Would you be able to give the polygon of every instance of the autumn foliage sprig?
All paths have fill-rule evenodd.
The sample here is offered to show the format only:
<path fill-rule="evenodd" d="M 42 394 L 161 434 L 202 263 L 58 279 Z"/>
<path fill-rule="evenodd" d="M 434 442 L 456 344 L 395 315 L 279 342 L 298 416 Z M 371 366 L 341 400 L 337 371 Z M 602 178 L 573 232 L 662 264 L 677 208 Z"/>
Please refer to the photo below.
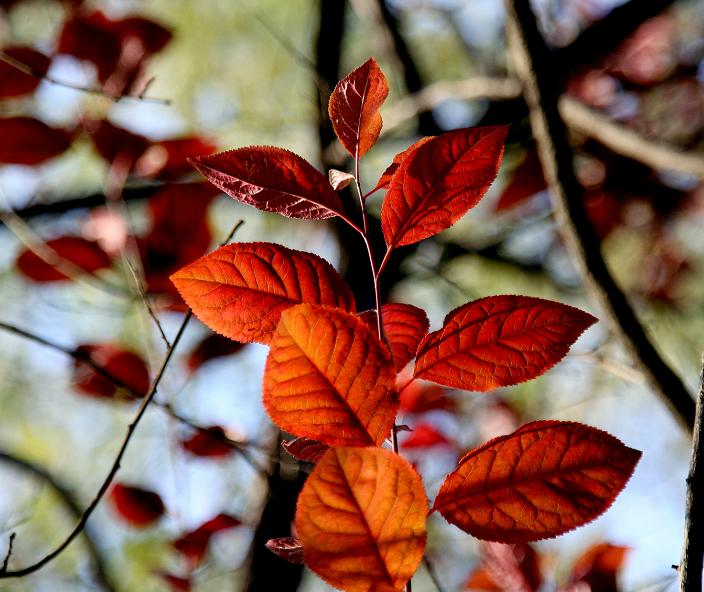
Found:
<path fill-rule="evenodd" d="M 396 156 L 373 190 L 364 195 L 360 185 L 360 160 L 378 139 L 382 125 L 380 108 L 388 93 L 387 81 L 373 58 L 341 80 L 332 94 L 328 111 L 338 138 L 354 160 L 354 173 L 333 172 L 331 181 L 298 155 L 277 147 L 248 147 L 194 159 L 194 166 L 225 193 L 258 209 L 304 219 L 341 218 L 359 232 L 367 247 L 377 300 L 376 310 L 358 313 L 349 287 L 329 263 L 315 255 L 264 242 L 230 244 L 190 264 L 173 275 L 172 280 L 193 312 L 213 330 L 238 341 L 264 343 L 270 347 L 263 380 L 264 405 L 276 425 L 297 437 L 286 446 L 290 453 L 316 464 L 299 497 L 295 523 L 297 539 L 270 541 L 269 548 L 292 560 L 299 560 L 340 590 L 384 592 L 402 590 L 417 569 L 425 550 L 427 514 L 437 511 L 452 524 L 481 539 L 515 544 L 552 537 L 589 522 L 606 510 L 629 479 L 641 455 L 611 435 L 580 423 L 553 421 L 536 421 L 467 453 L 448 475 L 430 509 L 420 476 L 397 452 L 394 424 L 399 407 L 397 374 L 415 357 L 413 377 L 468 391 L 487 391 L 536 378 L 562 359 L 582 332 L 597 320 L 591 315 L 564 304 L 526 296 L 493 296 L 470 302 L 448 313 L 441 329 L 430 333 L 425 311 L 405 303 L 379 305 L 378 282 L 394 248 L 422 241 L 450 227 L 481 200 L 496 176 L 503 156 L 506 126 L 462 129 L 423 139 Z M 386 190 L 380 217 L 387 250 L 378 268 L 368 235 L 365 199 L 377 190 Z M 363 224 L 355 224 L 336 190 L 353 181 L 358 192 Z"/>

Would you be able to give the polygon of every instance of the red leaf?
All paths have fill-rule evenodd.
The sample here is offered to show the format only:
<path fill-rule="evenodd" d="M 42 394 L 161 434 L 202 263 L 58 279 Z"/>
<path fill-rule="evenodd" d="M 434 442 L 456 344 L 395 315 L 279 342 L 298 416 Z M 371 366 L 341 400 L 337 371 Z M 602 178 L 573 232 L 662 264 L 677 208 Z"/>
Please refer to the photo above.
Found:
<path fill-rule="evenodd" d="M 136 163 L 135 170 L 138 175 L 151 178 L 157 177 L 162 178 L 173 178 L 182 176 L 192 171 L 189 159 L 204 155 L 210 154 L 215 151 L 216 146 L 208 140 L 198 137 L 186 137 L 162 141 L 155 143 L 144 152 Z"/>
<path fill-rule="evenodd" d="M 354 301 L 351 291 L 330 264 L 316 255 L 293 250 L 272 243 L 235 243 L 221 248 L 173 274 L 171 278 L 186 302 L 202 322 L 215 331 L 238 341 L 268 343 L 283 311 L 296 304 L 307 302 L 354 311 Z"/>
<path fill-rule="evenodd" d="M 485 391 L 526 381 L 541 375 L 562 359 L 584 330 L 597 321 L 592 315 L 567 305 L 528 296 L 491 296 L 463 305 L 448 314 L 441 330 L 429 334 L 419 346 L 414 373 L 417 377 L 455 388 L 477 391 Z"/>
<path fill-rule="evenodd" d="M 123 398 L 132 399 L 143 396 L 148 392 L 150 385 L 149 373 L 146 365 L 140 356 L 109 344 L 86 344 L 78 347 L 75 353 L 81 358 L 89 358 L 106 372 L 114 381 L 98 372 L 86 362 L 76 361 L 74 366 L 73 379 L 75 388 L 81 393 L 101 398 Z"/>
<path fill-rule="evenodd" d="M 422 413 L 437 409 L 451 411 L 455 411 L 455 402 L 444 394 L 444 388 L 438 385 L 415 380 L 400 392 L 400 411 L 407 413 Z"/>
<path fill-rule="evenodd" d="M 394 366 L 397 371 L 402 370 L 415 355 L 419 344 L 428 332 L 429 324 L 425 311 L 412 305 L 396 303 L 382 305 L 382 322 L 385 336 L 391 350 Z"/>
<path fill-rule="evenodd" d="M 183 449 L 196 456 L 214 458 L 220 458 L 230 455 L 234 449 L 233 445 L 229 442 L 224 430 L 219 426 L 212 426 L 200 429 L 188 439 L 180 442 Z"/>
<path fill-rule="evenodd" d="M 329 448 L 329 446 L 320 442 L 307 438 L 295 438 L 290 440 L 282 442 L 282 446 L 286 452 L 298 460 L 311 463 L 316 463 Z"/>
<path fill-rule="evenodd" d="M 0 118 L 0 159 L 0 163 L 34 165 L 58 156 L 68 149 L 72 141 L 72 135 L 65 130 L 51 127 L 40 121 L 29 117 L 19 117 Z"/>
<path fill-rule="evenodd" d="M 78 273 L 82 272 L 91 273 L 112 266 L 112 260 L 102 249 L 97 242 L 87 240 L 77 237 L 66 236 L 48 241 L 44 244 L 48 249 L 46 256 L 49 263 L 27 248 L 17 257 L 16 264 L 19 271 L 28 278 L 36 282 L 47 282 L 69 280 L 70 277 L 59 270 L 60 268 L 69 273 L 74 271 Z"/>
<path fill-rule="evenodd" d="M 206 553 L 209 542 L 213 535 L 221 531 L 239 526 L 243 523 L 235 517 L 225 514 L 219 514 L 196 529 L 182 536 L 173 542 L 172 545 L 175 549 L 188 558 L 192 564 L 196 565 L 201 562 Z"/>
<path fill-rule="evenodd" d="M 543 582 L 541 571 L 539 554 L 529 545 L 524 544 L 512 545 L 491 542 L 484 544 L 483 553 L 483 566 L 467 584 L 467 589 L 476 588 L 493 590 L 500 592 L 535 592 L 540 589 Z M 491 584 L 489 586 L 482 588 L 481 583 Z"/>
<path fill-rule="evenodd" d="M 89 132 L 92 141 L 97 151 L 104 160 L 110 164 L 119 158 L 128 164 L 130 170 L 150 146 L 150 140 L 143 136 L 116 126 L 105 120 L 99 121 L 86 121 L 84 125 Z"/>
<path fill-rule="evenodd" d="M 267 549 L 288 562 L 298 564 L 303 564 L 304 560 L 303 553 L 303 548 L 299 540 L 294 537 L 284 537 L 282 538 L 278 538 L 270 539 L 266 544 Z"/>
<path fill-rule="evenodd" d="M 388 189 L 393 175 L 398 169 L 402 162 L 415 150 L 427 142 L 435 138 L 435 136 L 427 136 L 420 139 L 403 151 L 395 155 L 391 164 L 382 174 L 377 184 L 372 192 L 382 189 Z"/>
<path fill-rule="evenodd" d="M 329 102 L 329 114 L 335 133 L 347 151 L 355 158 L 361 158 L 378 139 L 382 126 L 382 120 L 379 110 L 386 98 L 389 90 L 385 76 L 374 59 L 371 58 L 337 83 Z"/>
<path fill-rule="evenodd" d="M 443 231 L 459 220 L 468 210 L 476 205 L 486 192 L 496 176 L 503 156 L 504 142 L 508 129 L 505 125 L 462 129 L 443 134 L 423 144 L 404 159 L 394 174 L 382 208 L 381 220 L 385 239 L 389 248 L 415 243 Z"/>
<path fill-rule="evenodd" d="M 245 344 L 222 336 L 214 333 L 211 333 L 198 343 L 189 355 L 187 365 L 190 372 L 194 372 L 207 362 L 222 357 L 232 355 L 241 351 Z"/>
<path fill-rule="evenodd" d="M 343 213 L 341 201 L 325 177 L 304 159 L 290 151 L 274 147 L 256 146 L 233 150 L 208 156 L 201 156 L 190 161 L 210 182 L 235 199 L 264 211 L 279 213 L 292 218 L 315 219 L 329 218 Z"/>
<path fill-rule="evenodd" d="M 607 510 L 630 477 L 641 455 L 606 432 L 579 423 L 552 421 L 540 421 L 525 425 L 512 434 L 499 437 L 468 453 L 461 459 L 457 469 L 447 477 L 438 494 L 434 506 L 449 522 L 478 538 L 507 543 L 523 543 L 556 536 L 589 522 Z"/>
<path fill-rule="evenodd" d="M 190 579 L 176 576 L 172 574 L 166 573 L 158 573 L 159 577 L 168 585 L 170 589 L 176 592 L 190 592 L 191 588 L 191 584 Z"/>
<path fill-rule="evenodd" d="M 546 189 L 547 185 L 543 175 L 542 166 L 538 157 L 536 149 L 532 148 L 526 152 L 524 159 L 518 167 L 514 170 L 512 179 L 499 198 L 495 207 L 496 211 L 504 211 L 515 207 L 537 193 Z"/>
<path fill-rule="evenodd" d="M 272 420 L 281 428 L 295 435 L 310 438 L 329 445 L 380 446 L 389 435 L 398 409 L 398 401 L 395 391 L 395 373 L 388 353 L 374 333 L 355 316 L 342 310 L 307 304 L 301 304 L 285 311 L 272 338 L 264 373 L 263 394 L 264 405 Z"/>
<path fill-rule="evenodd" d="M 438 445 L 449 445 L 450 441 L 430 424 L 422 423 L 415 426 L 409 437 L 401 442 L 401 446 L 406 449 L 415 448 L 426 448 Z"/>
<path fill-rule="evenodd" d="M 569 580 L 570 584 L 584 582 L 589 585 L 589 590 L 601 592 L 619 592 L 617 580 L 618 573 L 622 566 L 630 549 L 623 546 L 618 546 L 607 543 L 601 543 L 591 547 L 577 559 L 572 569 Z"/>
<path fill-rule="evenodd" d="M 0 60 L 0 97 L 5 98 L 25 95 L 33 92 L 41 82 L 41 77 L 47 74 L 51 61 L 49 57 L 29 47 L 6 47 L 2 49 L 4 53 L 32 69 L 37 74 L 36 76 L 25 73 L 9 63 Z"/>
<path fill-rule="evenodd" d="M 115 509 L 122 518 L 132 526 L 137 527 L 145 527 L 150 525 L 161 517 L 165 510 L 164 505 L 159 495 L 151 491 L 118 483 L 116 483 L 111 492 L 110 499 Z"/>
<path fill-rule="evenodd" d="M 498 585 L 493 579 L 488 569 L 484 567 L 478 567 L 470 575 L 464 585 L 464 590 L 470 591 L 493 592 L 504 592 L 503 588 Z"/>

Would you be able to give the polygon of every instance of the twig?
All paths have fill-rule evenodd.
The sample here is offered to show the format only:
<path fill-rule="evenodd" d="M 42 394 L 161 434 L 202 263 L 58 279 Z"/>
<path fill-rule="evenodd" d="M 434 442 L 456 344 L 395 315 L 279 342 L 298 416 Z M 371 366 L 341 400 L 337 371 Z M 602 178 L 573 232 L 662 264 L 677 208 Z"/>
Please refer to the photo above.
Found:
<path fill-rule="evenodd" d="M 13 551 L 13 547 L 16 534 L 15 532 L 12 532 L 9 537 L 8 547 L 5 558 L 4 558 L 2 566 L 0 569 L 0 573 L 4 573 L 7 571 L 9 562 Z"/>
<path fill-rule="evenodd" d="M 121 462 L 136 429 L 157 392 L 158 387 L 172 358 L 173 354 L 185 331 L 192 316 L 192 311 L 188 311 L 170 347 L 167 351 L 160 367 L 132 422 L 128 426 L 126 434 L 110 469 L 94 498 L 82 514 L 76 525 L 66 538 L 50 552 L 34 563 L 24 568 L 5 572 L 0 574 L 0 579 L 23 576 L 37 571 L 63 552 L 84 529 L 88 520 L 108 490 L 121 465 Z M 244 223 L 241 219 L 231 231 L 225 242 L 229 242 L 236 231 Z"/>
<path fill-rule="evenodd" d="M 619 338 L 652 389 L 670 409 L 683 426 L 691 430 L 694 423 L 695 406 L 692 397 L 680 379 L 661 357 L 651 342 L 625 296 L 612 277 L 601 254 L 600 242 L 585 212 L 583 190 L 576 178 L 572 161 L 572 152 L 568 142 L 565 125 L 558 112 L 558 99 L 562 90 L 552 78 L 552 73 L 543 67 L 547 60 L 548 50 L 539 32 L 535 17 L 527 0 L 505 0 L 509 17 L 507 29 L 515 67 L 524 89 L 524 96 L 529 107 L 531 124 L 538 145 L 540 158 L 550 189 L 557 220 L 574 260 L 585 283 L 605 313 L 613 331 Z"/>
<path fill-rule="evenodd" d="M 46 469 L 26 460 L 0 450 L 0 461 L 7 463 L 42 480 L 51 487 L 68 511 L 78 519 L 81 515 L 81 509 L 78 503 L 70 492 L 69 488 L 62 484 L 58 478 L 53 475 Z M 114 588 L 107 576 L 104 560 L 101 555 L 89 529 L 83 531 L 85 542 L 94 564 L 96 578 L 104 590 L 111 592 Z M 0 573 L 7 571 L 9 555 L 8 549 L 8 556 Z"/>
<path fill-rule="evenodd" d="M 701 592 L 704 563 L 704 356 L 702 356 L 702 366 L 697 403 L 689 473 L 687 478 L 686 511 L 684 541 L 679 569 L 680 585 L 680 592 Z"/>
<path fill-rule="evenodd" d="M 88 87 L 65 81 L 58 80 L 33 68 L 29 65 L 11 56 L 4 51 L 0 51 L 0 60 L 17 69 L 25 74 L 48 82 L 54 85 L 86 93 L 105 97 L 115 102 L 125 99 L 129 99 L 151 103 L 166 105 L 171 105 L 171 99 L 147 97 L 144 96 L 148 87 L 151 83 L 153 79 L 149 81 L 142 92 L 137 95 L 111 93 L 102 89 L 94 87 Z"/>
<path fill-rule="evenodd" d="M 443 587 L 439 580 L 438 576 L 434 567 L 426 555 L 423 558 L 423 562 L 429 576 L 432 581 L 438 592 L 445 592 Z"/>

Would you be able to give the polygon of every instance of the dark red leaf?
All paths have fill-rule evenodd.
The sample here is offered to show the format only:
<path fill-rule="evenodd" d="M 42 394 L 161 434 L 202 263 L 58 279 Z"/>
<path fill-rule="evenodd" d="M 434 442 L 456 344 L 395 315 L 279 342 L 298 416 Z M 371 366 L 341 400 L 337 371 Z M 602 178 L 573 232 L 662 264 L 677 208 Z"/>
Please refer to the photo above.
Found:
<path fill-rule="evenodd" d="M 72 135 L 64 129 L 53 128 L 38 120 L 28 117 L 17 116 L 19 117 L 0 118 L 0 163 L 33 165 L 38 164 L 62 154 L 70 147 L 72 140 Z"/>
<path fill-rule="evenodd" d="M 192 165 L 213 184 L 235 199 L 264 211 L 275 212 L 292 218 L 323 219 L 342 214 L 343 210 L 339 196 L 331 187 L 326 177 L 301 157 L 287 150 L 275 147 L 255 146 L 192 159 Z"/>
<path fill-rule="evenodd" d="M 547 185 L 543 175 L 542 166 L 539 160 L 536 150 L 533 148 L 528 150 L 522 162 L 513 172 L 512 180 L 504 190 L 496 204 L 496 211 L 502 211 L 510 209 L 520 204 L 537 193 L 546 189 Z"/>
<path fill-rule="evenodd" d="M 160 518 L 163 514 L 165 510 L 164 505 L 159 495 L 151 491 L 118 483 L 113 486 L 110 496 L 110 499 L 114 508 L 122 518 L 132 526 L 137 527 L 145 527 L 150 525 Z"/>
<path fill-rule="evenodd" d="M 382 120 L 379 110 L 388 95 L 388 85 L 385 77 L 375 60 L 371 58 L 337 83 L 330 97 L 329 114 L 335 133 L 347 151 L 355 158 L 360 158 L 372 147 L 378 138 L 382 127 Z"/>
<path fill-rule="evenodd" d="M 329 446 L 315 440 L 301 437 L 282 442 L 282 447 L 293 457 L 303 462 L 316 463 L 320 458 L 329 448 Z"/>
<path fill-rule="evenodd" d="M 246 344 L 223 336 L 215 333 L 211 333 L 198 343 L 188 356 L 187 365 L 190 372 L 194 372 L 207 362 L 225 356 L 229 356 L 239 352 Z"/>
<path fill-rule="evenodd" d="M 597 321 L 595 317 L 576 308 L 556 302 L 525 296 L 491 296 L 468 303 L 449 313 L 441 330 L 429 334 L 419 346 L 414 373 L 416 377 L 455 388 L 477 391 L 485 391 L 526 381 L 541 375 L 561 360 L 584 330 Z"/>
<path fill-rule="evenodd" d="M 420 139 L 403 151 L 395 155 L 391 164 L 382 174 L 377 184 L 373 190 L 388 189 L 393 175 L 397 170 L 401 164 L 413 151 L 427 142 L 435 138 L 435 136 L 427 136 Z"/>
<path fill-rule="evenodd" d="M 181 442 L 181 446 L 187 451 L 196 456 L 215 458 L 220 458 L 230 455 L 234 449 L 233 445 L 229 441 L 222 427 L 218 426 L 211 426 L 196 431 L 196 433 L 186 440 Z"/>
<path fill-rule="evenodd" d="M 216 145 L 208 140 L 196 136 L 161 141 L 155 143 L 144 152 L 136 163 L 135 172 L 140 176 L 152 178 L 156 177 L 169 179 L 183 176 L 189 173 L 192 169 L 188 159 L 213 153 L 216 149 Z"/>
<path fill-rule="evenodd" d="M 0 98 L 20 96 L 31 93 L 35 90 L 41 81 L 41 77 L 47 74 L 51 61 L 49 57 L 29 47 L 6 47 L 1 50 L 9 56 L 33 70 L 37 75 L 27 74 L 14 66 L 0 59 Z"/>
<path fill-rule="evenodd" d="M 420 423 L 415 426 L 409 436 L 401 442 L 401 446 L 406 449 L 417 448 L 426 448 L 438 445 L 449 445 L 450 441 L 446 437 L 430 424 L 424 423 Z"/>
<path fill-rule="evenodd" d="M 622 546 L 618 546 L 607 543 L 601 543 L 591 547 L 577 559 L 572 569 L 569 580 L 570 585 L 580 582 L 588 584 L 590 590 L 596 592 L 619 592 L 617 579 L 618 573 L 624 563 L 630 548 Z"/>
<path fill-rule="evenodd" d="M 116 126 L 105 120 L 99 121 L 86 121 L 84 125 L 89 132 L 92 141 L 97 151 L 104 160 L 110 164 L 119 158 L 131 169 L 138 160 L 150 146 L 150 141 L 145 137 Z"/>
<path fill-rule="evenodd" d="M 101 398 L 132 399 L 143 396 L 148 392 L 150 385 L 149 373 L 146 365 L 141 357 L 131 352 L 109 344 L 86 344 L 78 347 L 75 352 L 79 359 L 89 359 L 104 370 L 108 376 L 101 374 L 91 366 L 84 361 L 76 361 L 74 365 L 73 380 L 75 388 L 81 393 Z"/>
<path fill-rule="evenodd" d="M 266 546 L 269 550 L 286 561 L 297 564 L 303 564 L 304 560 L 303 555 L 303 548 L 299 540 L 294 537 L 284 537 L 267 540 Z"/>
<path fill-rule="evenodd" d="M 189 560 L 192 564 L 196 565 L 201 562 L 206 553 L 209 542 L 213 535 L 221 531 L 239 526 L 242 524 L 240 520 L 232 516 L 225 514 L 219 514 L 193 531 L 182 536 L 173 542 L 172 546 Z"/>
<path fill-rule="evenodd" d="M 157 574 L 169 587 L 172 591 L 177 592 L 190 592 L 191 588 L 191 584 L 190 579 L 177 576 L 167 573 L 161 573 Z"/>
<path fill-rule="evenodd" d="M 479 202 L 497 175 L 503 155 L 504 142 L 508 129 L 505 125 L 462 129 L 443 134 L 421 145 L 404 159 L 394 174 L 382 208 L 381 216 L 383 233 L 389 248 L 412 244 L 434 235 L 448 228 Z"/>
<path fill-rule="evenodd" d="M 36 282 L 47 282 L 68 280 L 73 277 L 73 273 L 80 274 L 81 272 L 90 273 L 110 267 L 112 263 L 111 259 L 96 242 L 76 237 L 65 236 L 45 242 L 47 262 L 28 248 L 22 251 L 17 258 L 16 263 L 19 272 L 28 278 Z"/>

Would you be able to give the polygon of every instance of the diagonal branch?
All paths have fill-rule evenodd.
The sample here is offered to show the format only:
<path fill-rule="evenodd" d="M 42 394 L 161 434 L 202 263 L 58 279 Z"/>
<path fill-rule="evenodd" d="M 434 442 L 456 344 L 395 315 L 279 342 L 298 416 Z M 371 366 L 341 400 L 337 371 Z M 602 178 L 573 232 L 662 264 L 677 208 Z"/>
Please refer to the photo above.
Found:
<path fill-rule="evenodd" d="M 679 566 L 680 586 L 680 592 L 701 592 L 704 562 L 704 357 L 703 355 L 698 398 L 689 474 L 687 478 L 685 533 L 681 561 Z"/>
<path fill-rule="evenodd" d="M 681 380 L 662 358 L 653 345 L 625 296 L 612 277 L 601 254 L 600 244 L 584 208 L 583 191 L 575 176 L 565 125 L 558 112 L 558 100 L 562 90 L 549 69 L 544 68 L 549 51 L 540 33 L 528 0 L 505 0 L 508 14 L 507 24 L 514 65 L 524 88 L 524 96 L 529 107 L 531 125 L 538 145 L 540 158 L 550 187 L 556 216 L 567 245 L 588 288 L 606 314 L 611 328 L 620 340 L 653 390 L 670 409 L 683 426 L 691 430 L 694 424 L 695 405 L 693 399 Z"/>
<path fill-rule="evenodd" d="M 0 461 L 5 463 L 42 480 L 50 486 L 65 507 L 76 519 L 80 518 L 82 512 L 78 503 L 68 488 L 46 469 L 31 462 L 4 451 L 0 451 Z M 114 588 L 109 581 L 104 563 L 90 530 L 86 529 L 83 533 L 88 550 L 93 560 L 96 578 L 104 590 L 111 592 Z M 5 564 L 2 571 L 7 571 L 7 565 Z M 8 559 L 10 554 L 8 551 Z"/>

